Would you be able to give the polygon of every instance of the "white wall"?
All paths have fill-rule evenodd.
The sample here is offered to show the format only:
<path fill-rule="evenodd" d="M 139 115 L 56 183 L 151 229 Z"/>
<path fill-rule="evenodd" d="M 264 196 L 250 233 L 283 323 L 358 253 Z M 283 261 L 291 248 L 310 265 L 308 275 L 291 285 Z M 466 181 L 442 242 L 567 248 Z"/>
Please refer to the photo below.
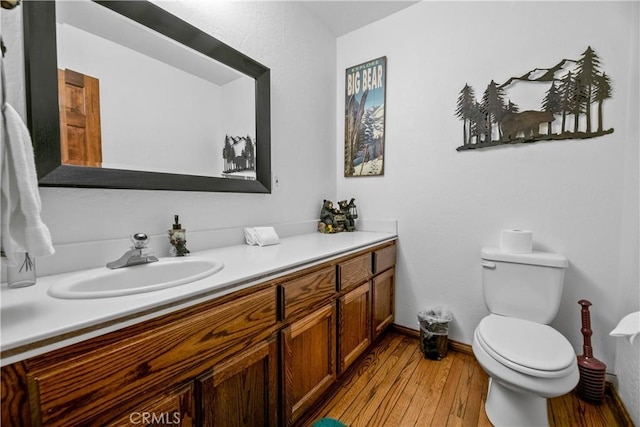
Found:
<path fill-rule="evenodd" d="M 322 200 L 334 196 L 336 186 L 334 154 L 335 116 L 335 37 L 300 5 L 289 2 L 217 2 L 193 0 L 158 2 L 160 6 L 227 43 L 271 69 L 272 171 L 278 175 L 280 184 L 270 195 L 94 189 L 41 188 L 43 219 L 51 230 L 54 244 L 126 237 L 133 232 L 144 231 L 151 235 L 164 233 L 173 223 L 173 214 L 180 214 L 181 223 L 188 231 L 225 227 L 292 222 L 318 217 Z M 9 101 L 20 110 L 24 110 L 24 80 L 22 66 L 20 8 L 15 11 L 3 11 L 3 38 L 8 46 L 7 67 Z"/>
<path fill-rule="evenodd" d="M 570 340 L 578 354 L 583 354 L 578 299 L 591 299 L 594 355 L 606 363 L 610 372 L 616 372 L 616 340 L 607 335 L 624 313 L 640 309 L 638 282 L 638 67 L 638 2 L 422 2 L 383 20 L 339 38 L 336 77 L 337 165 L 343 164 L 344 69 L 381 56 L 387 56 L 385 177 L 338 178 L 338 198 L 356 197 L 360 213 L 366 217 L 399 219 L 399 259 L 396 300 L 396 323 L 418 329 L 416 313 L 428 306 L 443 304 L 451 307 L 455 318 L 450 330 L 451 339 L 470 344 L 475 326 L 487 313 L 481 291 L 479 252 L 483 245 L 498 245 L 501 228 L 522 228 L 534 231 L 535 249 L 562 253 L 570 259 L 560 312 L 553 325 Z M 614 127 L 615 133 L 599 138 L 526 144 L 463 152 L 454 149 L 462 144 L 462 122 L 455 117 L 457 97 L 466 82 L 475 88 L 478 99 L 492 79 L 499 83 L 538 67 L 551 67 L 564 58 L 579 58 L 589 44 L 595 50 L 613 84 L 613 98 L 605 102 L 604 127 Z M 626 352 L 631 359 L 625 363 L 637 378 L 637 350 Z M 637 401 L 630 409 L 638 414 Z"/>

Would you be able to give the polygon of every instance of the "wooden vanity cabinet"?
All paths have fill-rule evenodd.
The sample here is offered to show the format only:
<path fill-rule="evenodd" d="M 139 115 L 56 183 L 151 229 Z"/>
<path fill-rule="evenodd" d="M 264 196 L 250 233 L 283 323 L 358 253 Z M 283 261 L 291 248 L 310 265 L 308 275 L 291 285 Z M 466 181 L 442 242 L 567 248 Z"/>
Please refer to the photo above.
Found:
<path fill-rule="evenodd" d="M 1 375 L 2 391 L 1 426 L 43 425 L 52 426 L 87 425 L 261 426 L 287 426 L 305 421 L 304 413 L 318 402 L 336 380 L 394 320 L 395 245 L 392 241 L 290 273 L 233 293 L 3 367 Z"/>

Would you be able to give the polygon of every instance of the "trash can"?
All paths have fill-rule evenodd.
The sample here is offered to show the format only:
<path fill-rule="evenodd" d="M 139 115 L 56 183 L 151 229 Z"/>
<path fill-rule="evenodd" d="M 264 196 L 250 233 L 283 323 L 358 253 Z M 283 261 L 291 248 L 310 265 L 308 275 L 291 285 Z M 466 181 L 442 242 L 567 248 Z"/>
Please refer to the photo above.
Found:
<path fill-rule="evenodd" d="M 425 358 L 433 360 L 440 360 L 446 356 L 448 347 L 448 333 L 449 323 L 453 320 L 453 316 L 450 310 L 445 307 L 433 307 L 418 313 L 418 318 L 420 325 L 420 346 Z"/>

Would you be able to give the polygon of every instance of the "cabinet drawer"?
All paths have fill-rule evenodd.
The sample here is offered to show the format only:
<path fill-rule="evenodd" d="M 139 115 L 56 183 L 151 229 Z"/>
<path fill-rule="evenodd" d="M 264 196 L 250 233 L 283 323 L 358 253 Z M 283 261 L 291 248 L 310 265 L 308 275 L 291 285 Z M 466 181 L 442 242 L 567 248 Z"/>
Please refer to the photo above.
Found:
<path fill-rule="evenodd" d="M 39 401 L 41 425 L 71 425 L 89 420 L 96 424 L 103 424 L 104 419 L 114 408 L 123 411 L 133 407 L 141 397 L 140 390 L 144 390 L 148 393 L 186 379 L 200 371 L 203 360 L 214 359 L 226 352 L 249 348 L 261 339 L 267 329 L 276 324 L 277 310 L 275 286 L 181 319 L 168 327 L 156 329 L 87 354 L 61 367 L 42 371 L 36 370 L 28 375 L 31 398 Z"/>
<path fill-rule="evenodd" d="M 394 266 L 396 262 L 396 245 L 394 244 L 381 249 L 374 252 L 374 273 L 378 274 Z"/>
<path fill-rule="evenodd" d="M 339 286 L 340 291 L 351 288 L 357 285 L 359 285 L 368 280 L 372 277 L 372 268 L 371 253 L 366 253 L 338 264 L 340 281 Z"/>
<path fill-rule="evenodd" d="M 313 308 L 318 306 L 329 300 L 336 294 L 335 285 L 335 268 L 331 266 L 320 270 L 282 284 L 281 289 L 282 313 L 283 320 L 288 321 L 308 314 Z"/>

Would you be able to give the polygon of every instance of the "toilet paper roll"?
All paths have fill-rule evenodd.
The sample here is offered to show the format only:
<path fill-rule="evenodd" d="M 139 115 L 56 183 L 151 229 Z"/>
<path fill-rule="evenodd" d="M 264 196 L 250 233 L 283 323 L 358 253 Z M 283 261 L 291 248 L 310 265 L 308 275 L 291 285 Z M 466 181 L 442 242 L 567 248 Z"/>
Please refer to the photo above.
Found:
<path fill-rule="evenodd" d="M 532 253 L 533 239 L 532 232 L 527 230 L 511 229 L 506 229 L 501 231 L 501 242 L 500 246 L 502 251 L 510 253 Z"/>

